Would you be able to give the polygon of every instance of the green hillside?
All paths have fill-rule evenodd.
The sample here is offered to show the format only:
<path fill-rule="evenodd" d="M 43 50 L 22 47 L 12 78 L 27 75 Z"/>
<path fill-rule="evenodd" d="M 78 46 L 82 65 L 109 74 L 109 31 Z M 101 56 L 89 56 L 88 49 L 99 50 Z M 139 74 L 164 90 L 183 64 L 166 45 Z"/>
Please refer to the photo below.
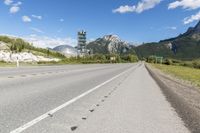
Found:
<path fill-rule="evenodd" d="M 193 28 L 189 28 L 187 32 L 178 36 L 178 37 L 168 39 L 153 43 L 147 43 L 139 46 L 135 48 L 137 54 L 139 58 L 146 58 L 152 55 L 161 56 L 162 56 L 166 58 L 171 58 L 183 60 L 191 60 L 200 58 L 200 23 L 199 23 Z M 171 44 L 176 48 L 176 52 L 168 46 Z"/>
<path fill-rule="evenodd" d="M 173 52 L 163 44 L 154 42 L 155 43 L 147 43 L 139 46 L 135 48 L 135 50 L 139 58 L 144 58 L 142 57 L 146 58 L 152 55 L 167 57 L 171 56 L 171 57 L 173 56 Z"/>
<path fill-rule="evenodd" d="M 146 58 L 152 55 L 161 56 L 162 56 L 165 58 L 171 58 L 183 60 L 189 60 L 196 59 L 200 58 L 200 41 L 194 39 L 190 37 L 182 37 L 172 42 L 177 46 L 177 52 L 175 53 L 169 48 L 165 45 L 169 42 L 150 43 L 144 44 L 135 48 L 137 54 L 139 58 L 143 58 L 142 57 Z"/>
<path fill-rule="evenodd" d="M 7 46 L 3 46 L 7 48 L 6 50 L 14 52 L 30 52 L 37 55 L 47 56 L 51 57 L 60 58 L 65 58 L 65 56 L 57 52 L 52 51 L 47 49 L 35 47 L 31 44 L 27 42 L 20 38 L 13 38 L 5 36 L 0 36 L 0 42 L 6 43 L 4 44 Z M 0 51 L 1 49 L 3 50 L 0 46 Z"/>

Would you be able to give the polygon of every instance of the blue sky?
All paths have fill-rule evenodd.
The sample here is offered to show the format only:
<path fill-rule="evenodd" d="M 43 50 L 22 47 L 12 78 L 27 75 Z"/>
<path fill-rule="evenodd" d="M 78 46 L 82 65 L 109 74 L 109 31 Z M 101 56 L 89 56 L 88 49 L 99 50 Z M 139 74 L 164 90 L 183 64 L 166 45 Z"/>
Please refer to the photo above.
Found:
<path fill-rule="evenodd" d="M 139 43 L 157 41 L 178 35 L 186 31 L 188 27 L 195 25 L 200 18 L 200 0 L 123 0 L 1 0 L 0 5 L 0 34 L 12 35 L 24 38 L 34 43 L 38 46 L 45 47 L 52 47 L 56 45 L 63 44 L 76 45 L 76 37 L 77 31 L 83 29 L 87 31 L 89 40 L 95 39 L 107 34 L 116 34 L 126 41 Z"/>

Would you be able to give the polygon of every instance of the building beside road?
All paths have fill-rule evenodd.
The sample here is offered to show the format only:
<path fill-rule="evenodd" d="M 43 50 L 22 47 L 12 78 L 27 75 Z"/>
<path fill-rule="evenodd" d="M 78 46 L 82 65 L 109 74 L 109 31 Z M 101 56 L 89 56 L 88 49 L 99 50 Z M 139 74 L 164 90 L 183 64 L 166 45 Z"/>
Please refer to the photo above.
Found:
<path fill-rule="evenodd" d="M 78 41 L 77 47 L 76 47 L 78 51 L 78 55 L 80 56 L 91 55 L 93 54 L 93 51 L 91 49 L 87 49 L 86 47 L 87 43 L 87 32 L 83 30 L 81 31 L 79 31 L 77 35 L 77 43 Z"/>

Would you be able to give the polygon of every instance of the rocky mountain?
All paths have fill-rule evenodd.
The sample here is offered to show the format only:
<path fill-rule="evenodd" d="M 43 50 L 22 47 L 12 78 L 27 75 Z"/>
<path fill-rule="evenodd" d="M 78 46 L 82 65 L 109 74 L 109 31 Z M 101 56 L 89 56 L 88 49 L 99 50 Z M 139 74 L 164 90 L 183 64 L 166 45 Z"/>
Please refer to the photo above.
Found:
<path fill-rule="evenodd" d="M 118 54 L 125 54 L 134 53 L 135 55 L 135 52 L 133 48 L 134 48 L 134 46 L 129 44 L 129 43 L 122 40 L 116 35 L 107 35 L 101 38 L 99 38 L 92 42 L 88 43 L 86 47 L 88 48 L 86 49 L 90 49 L 94 52 L 93 53 L 105 54 L 109 54 L 113 53 Z"/>
<path fill-rule="evenodd" d="M 68 45 L 62 45 L 58 46 L 52 49 L 53 50 L 61 53 L 65 55 L 66 56 L 76 56 L 78 51 L 73 47 L 72 47 Z"/>
<path fill-rule="evenodd" d="M 162 56 L 168 58 L 172 58 L 184 60 L 190 60 L 200 58 L 200 22 L 198 22 L 196 26 L 188 28 L 188 30 L 184 33 L 176 37 L 164 40 L 162 40 L 159 42 L 147 43 L 139 46 L 135 48 L 137 54 L 140 58 L 145 57 L 152 55 Z"/>
<path fill-rule="evenodd" d="M 200 20 L 197 25 L 194 27 L 190 27 L 187 31 L 187 32 L 182 35 L 191 36 L 198 35 L 199 37 L 200 33 Z M 198 39 L 199 39 L 199 38 L 198 37 Z"/>
<path fill-rule="evenodd" d="M 0 50 L 9 50 L 9 49 L 8 45 L 4 42 L 0 41 Z"/>

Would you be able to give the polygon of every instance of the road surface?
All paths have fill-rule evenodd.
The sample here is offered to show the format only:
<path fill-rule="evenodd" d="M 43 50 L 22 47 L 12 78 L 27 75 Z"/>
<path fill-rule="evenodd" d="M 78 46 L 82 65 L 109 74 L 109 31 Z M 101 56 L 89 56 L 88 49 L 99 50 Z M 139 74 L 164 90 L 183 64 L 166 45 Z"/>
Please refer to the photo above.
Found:
<path fill-rule="evenodd" d="M 176 133 L 187 133 L 191 132 L 184 126 L 184 123 L 165 98 L 157 84 L 151 77 L 142 63 L 135 64 L 118 64 L 96 65 L 74 65 L 60 66 L 38 67 L 12 68 L 0 68 L 0 133 L 65 133 L 69 132 L 88 133 L 149 133 L 167 133 L 171 132 Z"/>

